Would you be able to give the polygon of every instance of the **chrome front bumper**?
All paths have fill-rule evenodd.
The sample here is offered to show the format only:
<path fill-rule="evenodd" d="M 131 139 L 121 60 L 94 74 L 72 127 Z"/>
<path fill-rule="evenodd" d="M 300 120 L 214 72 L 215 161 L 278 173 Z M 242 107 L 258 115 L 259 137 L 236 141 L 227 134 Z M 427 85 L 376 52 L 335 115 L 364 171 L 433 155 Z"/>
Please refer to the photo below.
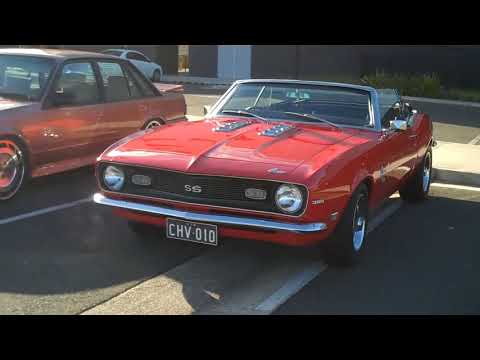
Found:
<path fill-rule="evenodd" d="M 257 228 L 269 230 L 283 231 L 299 233 L 311 233 L 323 231 L 327 230 L 327 225 L 323 223 L 314 223 L 298 224 L 265 220 L 248 217 L 216 215 L 185 211 L 180 211 L 169 208 L 149 205 L 128 201 L 110 199 L 99 193 L 96 193 L 93 198 L 94 202 L 102 205 L 125 209 L 156 215 L 172 217 L 186 220 L 237 226 Z"/>

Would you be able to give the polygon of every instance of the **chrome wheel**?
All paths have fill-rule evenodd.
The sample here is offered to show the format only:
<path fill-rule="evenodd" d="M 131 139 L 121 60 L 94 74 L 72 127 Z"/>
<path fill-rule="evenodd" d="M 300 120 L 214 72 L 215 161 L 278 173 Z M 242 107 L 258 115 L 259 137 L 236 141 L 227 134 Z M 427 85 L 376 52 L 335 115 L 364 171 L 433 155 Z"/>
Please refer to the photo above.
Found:
<path fill-rule="evenodd" d="M 7 140 L 0 140 L 0 200 L 5 200 L 13 197 L 20 187 L 23 180 L 25 169 L 22 152 L 18 146 L 13 141 Z"/>
<path fill-rule="evenodd" d="M 425 193 L 427 193 L 429 189 L 430 184 L 431 172 L 432 164 L 430 152 L 427 152 L 424 163 L 423 176 L 423 189 Z"/>
<path fill-rule="evenodd" d="M 362 247 L 364 242 L 367 222 L 366 220 L 368 208 L 366 198 L 363 194 L 357 200 L 354 212 L 353 223 L 353 246 L 355 251 L 358 252 Z"/>
<path fill-rule="evenodd" d="M 146 126 L 145 129 L 150 129 L 162 126 L 161 122 L 156 120 L 154 120 L 150 121 Z"/>

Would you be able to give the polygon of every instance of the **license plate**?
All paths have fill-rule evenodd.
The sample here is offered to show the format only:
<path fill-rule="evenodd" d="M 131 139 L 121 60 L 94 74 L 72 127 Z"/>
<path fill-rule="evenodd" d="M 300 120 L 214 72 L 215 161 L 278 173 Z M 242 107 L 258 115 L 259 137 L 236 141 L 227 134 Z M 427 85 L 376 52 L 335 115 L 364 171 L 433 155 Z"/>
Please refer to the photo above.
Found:
<path fill-rule="evenodd" d="M 166 223 L 166 234 L 167 238 L 199 243 L 208 245 L 217 246 L 218 244 L 218 235 L 217 226 L 215 225 L 206 224 L 190 222 L 176 219 L 167 218 Z"/>

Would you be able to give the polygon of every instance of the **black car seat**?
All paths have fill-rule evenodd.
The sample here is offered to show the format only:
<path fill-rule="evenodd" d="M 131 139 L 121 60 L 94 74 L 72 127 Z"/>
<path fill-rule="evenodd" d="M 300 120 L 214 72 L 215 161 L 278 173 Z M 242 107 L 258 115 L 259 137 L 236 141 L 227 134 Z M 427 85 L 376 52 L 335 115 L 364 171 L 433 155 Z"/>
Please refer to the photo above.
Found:
<path fill-rule="evenodd" d="M 106 95 L 107 101 L 118 101 L 128 99 L 130 95 L 129 93 L 128 86 L 126 79 L 122 76 L 110 76 L 108 79 L 108 85 L 106 88 Z"/>

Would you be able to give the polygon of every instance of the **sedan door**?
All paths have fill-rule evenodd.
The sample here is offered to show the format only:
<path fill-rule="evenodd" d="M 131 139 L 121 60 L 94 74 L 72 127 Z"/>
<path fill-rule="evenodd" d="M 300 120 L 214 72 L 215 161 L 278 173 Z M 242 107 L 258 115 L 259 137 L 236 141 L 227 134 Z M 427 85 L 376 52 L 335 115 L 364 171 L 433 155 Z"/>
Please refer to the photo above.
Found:
<path fill-rule="evenodd" d="M 399 109 L 400 101 L 396 101 L 386 111 L 382 119 L 382 125 L 383 131 L 379 141 L 379 151 L 383 154 L 379 169 L 380 182 L 383 182 L 383 187 L 385 192 L 384 196 L 388 196 L 397 191 L 405 178 L 413 169 L 416 159 L 416 151 L 414 130 L 410 127 L 405 130 L 396 130 L 390 129 L 390 122 L 396 119 L 403 118 L 404 114 Z"/>
<path fill-rule="evenodd" d="M 98 122 L 102 120 L 104 114 L 101 102 L 100 90 L 92 63 L 88 61 L 72 61 L 67 63 L 60 69 L 47 100 L 45 109 L 41 114 L 41 118 L 36 127 L 28 130 L 36 132 L 34 147 L 41 149 L 41 163 L 45 164 L 76 159 L 80 161 L 86 157 L 94 155 L 92 148 Z"/>
<path fill-rule="evenodd" d="M 98 124 L 98 143 L 101 150 L 102 151 L 115 142 L 141 129 L 144 117 L 142 109 L 139 105 L 139 98 L 141 98 L 141 93 L 135 88 L 131 87 L 131 82 L 124 71 L 120 63 L 113 60 L 97 61 L 97 63 L 103 86 L 104 98 L 104 117 L 101 123 Z"/>

